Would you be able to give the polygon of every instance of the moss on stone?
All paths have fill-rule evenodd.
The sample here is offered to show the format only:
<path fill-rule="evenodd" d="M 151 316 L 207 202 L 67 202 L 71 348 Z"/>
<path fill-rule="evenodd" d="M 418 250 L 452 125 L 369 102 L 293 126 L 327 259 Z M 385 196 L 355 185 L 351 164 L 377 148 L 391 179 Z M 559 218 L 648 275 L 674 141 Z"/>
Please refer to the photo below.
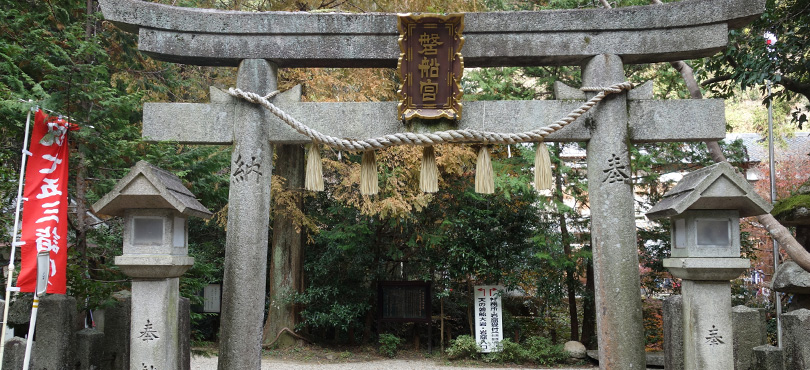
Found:
<path fill-rule="evenodd" d="M 780 220 L 785 217 L 789 217 L 793 210 L 800 208 L 806 208 L 810 209 L 810 194 L 798 194 L 785 199 L 779 201 L 775 204 L 773 209 L 771 213 L 774 217 Z"/>

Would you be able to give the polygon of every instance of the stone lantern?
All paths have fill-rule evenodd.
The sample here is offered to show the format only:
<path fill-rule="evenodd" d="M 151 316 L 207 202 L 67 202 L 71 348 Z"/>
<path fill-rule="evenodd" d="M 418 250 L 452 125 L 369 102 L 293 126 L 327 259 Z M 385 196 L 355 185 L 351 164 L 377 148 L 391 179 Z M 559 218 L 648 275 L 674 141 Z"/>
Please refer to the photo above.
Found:
<path fill-rule="evenodd" d="M 674 277 L 682 278 L 684 351 L 684 364 L 686 370 L 734 369 L 730 279 L 734 279 L 750 267 L 750 262 L 740 257 L 740 241 L 739 218 L 768 213 L 773 206 L 756 194 L 752 186 L 727 163 L 723 162 L 693 172 L 687 175 L 654 206 L 645 214 L 651 221 L 667 217 L 671 219 L 671 257 L 662 262 Z"/>
<path fill-rule="evenodd" d="M 179 277 L 194 264 L 194 259 L 188 256 L 188 216 L 211 218 L 211 212 L 198 202 L 177 176 L 141 160 L 130 171 L 110 192 L 92 206 L 95 213 L 124 217 L 123 255 L 115 257 L 115 263 L 123 273 L 132 278 L 132 302 L 130 344 L 130 368 L 147 369 L 181 369 L 178 355 L 180 339 L 178 331 Z"/>

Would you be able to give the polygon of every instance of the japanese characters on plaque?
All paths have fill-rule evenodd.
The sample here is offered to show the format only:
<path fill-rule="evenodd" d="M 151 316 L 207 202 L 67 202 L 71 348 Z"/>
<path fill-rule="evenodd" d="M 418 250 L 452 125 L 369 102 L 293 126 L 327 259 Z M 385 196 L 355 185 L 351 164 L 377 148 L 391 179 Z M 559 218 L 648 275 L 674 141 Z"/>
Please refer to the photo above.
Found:
<path fill-rule="evenodd" d="M 502 315 L 501 294 L 505 289 L 501 286 L 475 286 L 474 305 L 476 342 L 481 347 L 481 351 L 485 353 L 500 351 L 500 343 L 503 338 Z"/>
<path fill-rule="evenodd" d="M 398 17 L 400 55 L 398 65 L 398 70 L 402 84 L 399 93 L 398 117 L 405 122 L 414 118 L 431 119 L 447 118 L 453 120 L 460 120 L 462 110 L 461 97 L 463 93 L 460 86 L 460 82 L 463 72 L 463 58 L 460 52 L 464 43 L 462 32 L 464 27 L 463 14 L 451 14 L 447 15 L 429 14 L 419 15 L 405 14 Z"/>

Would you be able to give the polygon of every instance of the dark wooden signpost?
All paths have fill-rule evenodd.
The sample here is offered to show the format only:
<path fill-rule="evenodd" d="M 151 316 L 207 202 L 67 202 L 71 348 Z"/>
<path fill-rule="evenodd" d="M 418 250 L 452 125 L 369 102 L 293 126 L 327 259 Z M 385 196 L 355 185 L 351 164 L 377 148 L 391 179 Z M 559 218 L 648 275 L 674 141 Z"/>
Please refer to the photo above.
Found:
<path fill-rule="evenodd" d="M 416 118 L 429 119 L 447 118 L 455 121 L 461 118 L 462 105 L 460 101 L 463 93 L 460 87 L 460 82 L 463 72 L 463 58 L 460 52 L 464 42 L 462 34 L 464 23 L 463 14 L 436 15 L 437 14 L 415 15 L 407 14 L 398 17 L 400 55 L 398 65 L 398 69 L 402 84 L 399 94 L 398 114 L 401 120 L 406 121 Z"/>
<path fill-rule="evenodd" d="M 418 281 L 397 281 L 393 282 L 378 282 L 378 320 L 381 322 L 421 322 L 430 323 L 431 319 L 431 283 Z"/>
<path fill-rule="evenodd" d="M 413 281 L 386 281 L 384 282 L 378 282 L 378 322 L 382 323 L 389 322 L 403 322 L 426 323 L 428 326 L 428 349 L 432 354 L 432 327 L 431 282 Z"/>

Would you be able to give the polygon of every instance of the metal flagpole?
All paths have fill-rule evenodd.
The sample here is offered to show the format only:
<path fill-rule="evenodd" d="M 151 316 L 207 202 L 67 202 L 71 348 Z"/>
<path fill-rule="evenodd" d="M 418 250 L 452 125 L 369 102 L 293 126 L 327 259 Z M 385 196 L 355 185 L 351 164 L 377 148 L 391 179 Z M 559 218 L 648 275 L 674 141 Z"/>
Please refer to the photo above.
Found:
<path fill-rule="evenodd" d="M 27 343 L 24 357 L 23 370 L 29 370 L 31 352 L 35 330 L 38 311 L 39 297 L 46 292 L 50 269 L 50 252 L 46 250 L 47 251 L 42 251 L 37 254 L 37 281 L 34 295 L 27 339 Z"/>
<path fill-rule="evenodd" d="M 24 242 L 19 242 L 18 238 L 20 211 L 21 204 L 25 200 L 22 196 L 25 170 L 27 158 L 31 154 L 28 150 L 28 143 L 31 113 L 36 109 L 32 106 L 27 115 L 21 160 L 20 176 L 18 186 L 18 192 L 16 200 L 15 220 L 13 229 L 11 251 L 9 257 L 8 271 L 6 284 L 5 299 L 2 324 L 2 329 L 0 333 L 0 366 L 2 366 L 6 339 L 7 323 L 10 301 L 10 294 L 12 290 L 12 284 L 15 268 L 14 263 L 16 252 L 16 247 L 24 244 Z"/>
<path fill-rule="evenodd" d="M 773 116 L 771 94 L 771 80 L 766 80 L 767 93 L 769 98 L 768 105 L 768 122 L 769 144 L 770 187 L 771 199 L 771 203 L 776 203 L 775 168 L 773 130 Z M 782 314 L 781 295 L 778 291 L 774 291 L 774 295 L 776 303 L 777 333 L 777 342 L 778 348 L 782 348 L 782 331 L 781 318 Z M 776 239 L 772 238 L 773 246 L 773 261 L 774 271 L 772 277 L 775 275 L 779 265 L 779 260 L 778 243 Z"/>

